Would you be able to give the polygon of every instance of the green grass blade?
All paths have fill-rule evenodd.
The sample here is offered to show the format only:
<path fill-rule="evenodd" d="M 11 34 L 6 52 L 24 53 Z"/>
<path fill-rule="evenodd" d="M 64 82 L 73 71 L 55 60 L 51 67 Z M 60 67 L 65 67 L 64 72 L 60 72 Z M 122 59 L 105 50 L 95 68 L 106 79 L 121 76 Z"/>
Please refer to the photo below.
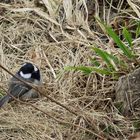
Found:
<path fill-rule="evenodd" d="M 116 33 L 114 32 L 112 28 L 107 26 L 107 25 L 100 21 L 100 19 L 96 18 L 98 22 L 100 22 L 104 27 L 107 33 L 111 38 L 112 36 L 112 38 L 114 41 L 123 52 L 128 58 L 133 58 L 134 57 L 131 50 L 128 50 L 130 49 L 126 46 L 124 44 L 120 39 Z"/>
<path fill-rule="evenodd" d="M 111 54 L 108 54 L 109 56 L 114 62 L 117 66 L 126 67 L 126 63 L 115 56 Z"/>
<path fill-rule="evenodd" d="M 109 56 L 112 55 L 107 53 L 107 52 L 96 47 L 91 48 L 105 61 L 109 69 L 110 68 L 112 70 L 116 70 L 116 66 L 113 62 L 112 60 L 114 60 Z"/>
<path fill-rule="evenodd" d="M 94 67 L 91 67 L 92 71 L 93 71 L 99 74 L 104 75 L 111 75 L 112 73 L 108 70 Z"/>
<path fill-rule="evenodd" d="M 66 66 L 64 70 L 74 70 L 79 71 L 79 70 L 85 73 L 85 74 L 89 74 L 93 71 L 91 69 L 85 66 L 76 66 L 78 67 L 72 66 L 68 66 L 67 68 Z"/>
<path fill-rule="evenodd" d="M 90 74 L 91 72 L 95 72 L 102 75 L 109 75 L 113 74 L 109 71 L 105 69 L 98 68 L 94 67 L 83 66 L 79 66 L 73 67 L 75 66 L 68 66 L 70 67 L 65 67 L 65 70 L 72 70 L 81 71 L 85 73 L 86 74 Z"/>
<path fill-rule="evenodd" d="M 100 65 L 100 63 L 94 58 L 90 57 L 90 60 L 93 65 L 97 67 L 101 66 Z"/>
<path fill-rule="evenodd" d="M 128 47 L 123 44 L 123 43 L 118 36 L 112 29 L 111 27 L 107 27 L 106 25 L 105 29 L 106 28 L 108 34 L 112 37 L 114 41 L 123 52 L 127 57 L 132 58 L 133 58 L 132 51 L 130 51 Z"/>
<path fill-rule="evenodd" d="M 124 27 L 123 30 L 123 35 L 126 41 L 128 42 L 130 48 L 131 46 L 132 48 L 132 36 L 128 31 L 126 27 Z"/>
<path fill-rule="evenodd" d="M 140 22 L 137 23 L 136 34 L 136 38 L 138 38 L 140 34 Z"/>

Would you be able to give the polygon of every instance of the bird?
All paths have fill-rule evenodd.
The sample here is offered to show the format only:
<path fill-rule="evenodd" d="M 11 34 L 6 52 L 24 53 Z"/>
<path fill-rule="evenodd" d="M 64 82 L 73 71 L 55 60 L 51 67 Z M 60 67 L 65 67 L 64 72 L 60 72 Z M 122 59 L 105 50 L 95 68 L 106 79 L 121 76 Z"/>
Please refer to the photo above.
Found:
<path fill-rule="evenodd" d="M 35 65 L 29 62 L 25 62 L 27 63 L 24 63 L 16 73 L 15 75 L 17 78 L 14 78 L 16 77 L 12 77 L 9 82 L 8 94 L 4 96 L 0 99 L 0 108 L 5 104 L 10 102 L 14 100 L 12 97 L 12 96 L 23 101 L 28 100 L 34 98 L 38 98 L 39 96 L 38 92 L 33 89 L 30 85 L 31 84 L 35 85 L 36 86 L 40 85 L 41 83 L 41 77 L 39 68 Z M 20 79 L 28 83 L 28 85 L 18 80 L 18 78 L 17 80 L 18 77 Z M 11 97 L 10 94 L 12 95 Z"/>

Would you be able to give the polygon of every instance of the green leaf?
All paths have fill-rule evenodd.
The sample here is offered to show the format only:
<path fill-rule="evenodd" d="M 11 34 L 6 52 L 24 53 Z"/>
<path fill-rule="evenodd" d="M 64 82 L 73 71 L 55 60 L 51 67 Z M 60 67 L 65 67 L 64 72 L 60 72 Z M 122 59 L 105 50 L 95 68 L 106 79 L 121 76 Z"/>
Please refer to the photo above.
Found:
<path fill-rule="evenodd" d="M 111 54 L 108 53 L 109 57 L 113 60 L 115 64 L 121 66 L 121 67 L 125 67 L 126 68 L 127 67 L 125 62 L 121 60 L 115 56 Z"/>
<path fill-rule="evenodd" d="M 113 29 L 102 22 L 97 18 L 96 18 L 98 22 L 100 22 L 104 27 L 107 33 L 111 38 L 112 36 L 112 38 L 114 41 L 123 52 L 128 58 L 133 58 L 134 57 L 131 50 L 128 50 L 130 49 L 126 46 L 125 45 L 120 39 L 117 34 L 113 31 Z"/>
<path fill-rule="evenodd" d="M 68 66 L 70 67 L 65 67 L 65 70 L 72 70 L 81 71 L 85 73 L 86 74 L 90 74 L 91 72 L 95 72 L 99 74 L 105 75 L 109 75 L 113 74 L 109 71 L 105 69 L 98 68 L 94 67 L 83 66 L 79 66 L 73 67 L 75 66 Z"/>
<path fill-rule="evenodd" d="M 136 30 L 136 38 L 138 38 L 140 34 L 140 22 L 138 22 Z"/>
<path fill-rule="evenodd" d="M 79 71 L 79 70 L 85 73 L 85 74 L 89 74 L 93 71 L 91 69 L 85 66 L 79 66 L 77 67 L 71 66 L 67 67 L 65 67 L 65 70 L 74 70 Z"/>
<path fill-rule="evenodd" d="M 94 58 L 90 57 L 90 60 L 93 65 L 97 67 L 101 66 L 100 65 L 100 63 Z"/>
<path fill-rule="evenodd" d="M 92 48 L 106 63 L 109 69 L 111 69 L 111 70 L 117 70 L 117 68 L 114 62 L 113 62 L 113 60 L 116 57 L 108 53 L 105 51 L 96 47 L 92 47 Z M 112 58 L 113 58 L 113 59 Z"/>
<path fill-rule="evenodd" d="M 124 44 L 117 35 L 112 29 L 112 28 L 106 26 L 106 29 L 109 35 L 113 38 L 114 42 L 119 46 L 117 47 L 121 47 L 120 48 L 127 57 L 132 58 L 133 58 L 132 51 L 130 51 L 128 47 L 124 45 Z"/>
<path fill-rule="evenodd" d="M 106 75 L 111 75 L 113 73 L 108 70 L 94 67 L 91 67 L 92 71 L 93 73 L 93 71 L 99 74 Z"/>
<path fill-rule="evenodd" d="M 131 46 L 132 48 L 132 36 L 128 31 L 126 27 L 124 27 L 123 30 L 123 35 L 127 42 L 128 42 L 130 48 Z"/>

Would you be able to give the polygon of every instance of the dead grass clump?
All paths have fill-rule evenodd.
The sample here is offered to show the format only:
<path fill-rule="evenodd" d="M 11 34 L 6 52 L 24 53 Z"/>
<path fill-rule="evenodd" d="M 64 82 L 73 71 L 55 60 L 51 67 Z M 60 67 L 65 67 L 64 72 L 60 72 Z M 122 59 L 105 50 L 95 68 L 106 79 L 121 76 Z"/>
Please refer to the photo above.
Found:
<path fill-rule="evenodd" d="M 36 101 L 32 101 L 32 106 L 15 102 L 8 104 L 0 110 L 0 139 L 4 139 L 47 140 L 63 140 L 82 140 L 105 139 L 126 139 L 139 128 L 139 126 L 135 127 L 131 118 L 125 118 L 115 104 L 114 99 L 115 99 L 114 88 L 115 81 L 111 77 L 103 76 L 94 73 L 90 75 L 85 75 L 80 72 L 76 72 L 72 71 L 68 72 L 64 72 L 64 67 L 69 66 L 88 65 L 92 65 L 89 59 L 89 56 L 95 55 L 89 48 L 90 45 L 96 45 L 103 49 L 107 49 L 109 52 L 118 53 L 118 48 L 116 48 L 110 44 L 110 38 L 103 31 L 100 26 L 93 17 L 98 16 L 110 25 L 113 23 L 116 32 L 122 29 L 119 23 L 122 14 L 129 17 L 130 19 L 138 19 L 139 15 L 139 10 L 136 4 L 140 4 L 139 2 L 135 3 L 134 1 L 119 1 L 114 0 L 110 1 L 90 1 L 91 5 L 87 0 L 82 1 L 64 0 L 60 2 L 55 0 L 25 1 L 13 0 L 15 1 L 1 1 L 0 6 L 0 63 L 12 72 L 16 72 L 23 62 L 30 61 L 34 63 L 40 67 L 44 84 L 45 94 L 48 95 L 65 106 L 73 110 L 76 113 L 72 113 L 55 103 L 44 97 L 43 97 Z M 10 75 L 0 68 L 0 85 L 6 89 Z M 104 61 L 100 60 L 101 64 L 104 65 Z M 128 7 L 132 10 L 130 11 L 126 8 Z M 137 44 L 136 39 L 133 44 Z M 33 106 L 37 107 L 39 110 L 35 109 Z M 4 94 L 1 90 L 0 93 Z"/>

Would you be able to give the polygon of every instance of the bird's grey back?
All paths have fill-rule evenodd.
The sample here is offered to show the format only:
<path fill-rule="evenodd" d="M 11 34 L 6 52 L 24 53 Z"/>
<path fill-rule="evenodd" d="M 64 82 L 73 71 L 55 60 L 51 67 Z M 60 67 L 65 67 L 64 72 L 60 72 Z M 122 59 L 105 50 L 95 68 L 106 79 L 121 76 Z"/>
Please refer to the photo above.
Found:
<path fill-rule="evenodd" d="M 25 96 L 24 94 L 28 93 L 31 89 L 31 86 L 27 85 L 24 83 L 13 77 L 12 77 L 9 83 L 9 85 L 8 94 L 4 96 L 0 99 L 0 107 L 1 107 L 7 102 L 9 102 L 13 100 L 12 96 L 13 96 L 16 98 L 19 98 L 23 96 L 23 95 Z M 33 79 L 27 80 L 20 77 L 19 78 L 18 72 L 15 76 L 22 80 L 27 81 L 25 82 L 32 83 L 33 81 Z M 12 95 L 11 97 L 10 94 Z"/>

